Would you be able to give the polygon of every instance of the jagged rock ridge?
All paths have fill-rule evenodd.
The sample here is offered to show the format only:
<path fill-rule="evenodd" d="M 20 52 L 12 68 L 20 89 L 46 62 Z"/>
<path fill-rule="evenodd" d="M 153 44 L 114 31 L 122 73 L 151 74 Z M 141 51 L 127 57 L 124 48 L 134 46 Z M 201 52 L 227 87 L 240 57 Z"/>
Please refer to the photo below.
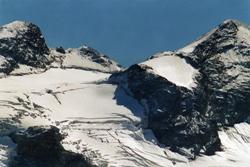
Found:
<path fill-rule="evenodd" d="M 210 155 L 222 149 L 220 140 L 218 134 L 218 130 L 226 126 L 231 126 L 237 123 L 244 122 L 250 115 L 249 107 L 250 103 L 249 82 L 250 84 L 250 65 L 250 31 L 248 27 L 238 21 L 232 20 L 227 20 L 205 36 L 186 47 L 175 52 L 166 52 L 153 57 L 145 63 L 132 66 L 122 73 L 111 76 L 111 80 L 117 82 L 134 97 L 140 101 L 148 111 L 148 128 L 152 128 L 159 141 L 174 150 L 191 158 L 200 153 L 204 153 Z M 171 64 L 159 68 L 163 69 L 157 69 L 154 65 L 150 66 L 152 61 L 156 61 L 160 64 L 164 57 L 168 57 L 172 59 L 176 57 L 182 58 L 184 62 L 191 65 L 199 72 L 193 76 L 193 82 L 197 85 L 192 88 L 178 85 L 177 81 L 172 81 L 171 76 L 163 78 L 160 71 L 170 72 L 167 69 L 171 67 L 173 72 L 179 70 Z M 183 75 L 174 73 L 171 75 Z"/>
<path fill-rule="evenodd" d="M 0 166 L 38 166 L 65 166 L 80 167 L 90 166 L 90 162 L 88 162 L 84 159 L 85 149 L 80 155 L 71 151 L 66 151 L 60 143 L 63 138 L 56 127 L 47 128 L 42 125 L 58 125 L 49 118 L 51 115 L 51 110 L 35 103 L 31 102 L 29 98 L 35 91 L 41 91 L 40 95 L 44 94 L 44 90 L 33 89 L 33 84 L 45 90 L 45 94 L 50 94 L 56 98 L 58 103 L 61 104 L 60 100 L 55 92 L 44 85 L 50 85 L 50 80 L 55 78 L 55 76 L 61 76 L 58 82 L 52 84 L 58 84 L 57 90 L 65 82 L 65 78 L 70 78 L 69 83 L 69 87 L 71 87 L 72 77 L 76 78 L 74 82 L 78 82 L 83 81 L 80 85 L 86 82 L 97 82 L 98 78 L 103 80 L 111 73 L 116 72 L 122 69 L 120 65 L 105 55 L 92 48 L 85 45 L 77 49 L 73 48 L 67 49 L 62 48 L 50 49 L 46 44 L 39 27 L 31 23 L 19 21 L 16 21 L 0 27 L 0 77 L 2 83 L 10 78 L 9 76 L 17 75 L 25 78 L 20 81 L 16 81 L 10 82 L 2 88 L 6 90 L 7 94 L 0 94 L 0 98 L 3 98 L 0 105 L 5 112 L 1 117 L 0 126 L 1 124 L 0 143 Z M 34 78 L 29 80 L 25 83 L 24 79 L 35 76 L 34 74 L 41 74 L 42 82 L 38 81 L 38 84 L 34 84 Z M 19 84 L 23 82 L 24 89 L 19 89 L 21 85 L 15 86 L 17 89 L 12 92 L 7 90 L 13 84 Z M 17 144 L 15 148 L 12 144 L 5 146 L 5 141 L 2 146 L 2 140 L 7 140 L 11 143 L 7 136 L 10 136 L 13 142 Z M 24 94 L 28 101 L 21 99 L 19 94 Z M 19 132 L 24 125 L 28 130 L 24 132 Z M 6 154 L 6 161 L 3 161 L 2 152 Z M 26 127 L 30 123 L 39 127 Z M 91 165 L 101 163 L 106 164 L 100 160 L 102 162 L 92 162 Z M 7 99 L 14 96 L 14 101 Z M 23 123 L 30 119 L 33 121 L 27 123 Z M 75 76 L 76 74 L 80 75 L 82 74 L 85 76 Z M 21 106 L 25 107 L 22 109 L 18 108 Z M 51 75 L 48 79 L 46 75 Z M 94 157 L 98 155 L 90 155 Z M 68 77 L 63 78 L 64 75 Z"/>
<path fill-rule="evenodd" d="M 0 45 L 12 47 L 12 40 L 22 40 L 20 47 L 25 46 L 20 54 L 21 60 L 3 50 L 0 58 L 2 73 L 7 76 L 0 79 L 0 106 L 1 110 L 0 133 L 0 166 L 7 166 L 11 164 L 15 166 L 50 166 L 66 166 L 70 163 L 73 167 L 89 163 L 96 166 L 170 167 L 177 166 L 183 167 L 190 166 L 194 167 L 207 166 L 245 166 L 249 165 L 250 141 L 250 126 L 246 123 L 249 119 L 249 87 L 249 31 L 248 27 L 234 20 L 228 20 L 198 40 L 184 48 L 171 52 L 166 52 L 155 55 L 146 61 L 132 66 L 123 72 L 111 75 L 121 70 L 118 64 L 111 60 L 106 56 L 87 46 L 67 49 L 62 48 L 48 49 L 42 37 L 39 29 L 34 25 L 34 35 L 25 35 L 31 23 L 15 22 L 1 28 L 0 39 L 4 39 Z M 41 41 L 36 44 L 27 42 L 29 38 L 34 41 Z M 38 53 L 36 46 L 47 51 Z M 196 159 L 198 154 L 206 154 L 211 156 L 204 155 Z M 27 55 L 37 57 L 29 60 Z M 28 74 L 30 75 L 14 76 L 21 74 Z M 26 47 L 32 49 L 26 51 Z M 195 159 L 191 161 L 186 158 Z M 53 157 L 50 153 L 58 157 Z"/>
<path fill-rule="evenodd" d="M 6 58 L 5 59 L 8 63 L 12 65 L 12 68 L 13 68 L 19 64 L 23 64 L 28 65 L 34 67 L 42 67 L 44 68 L 49 62 L 45 56 L 49 54 L 49 50 L 41 33 L 39 28 L 35 25 L 31 23 L 29 23 L 18 21 L 16 21 L 11 23 L 4 26 L 0 27 L 0 54 L 2 57 L 2 59 Z M 6 65 L 2 72 L 10 72 L 12 69 L 8 69 L 8 66 Z"/>
<path fill-rule="evenodd" d="M 35 25 L 31 23 L 19 21 L 15 21 L 1 27 L 0 28 L 0 69 L 0 73 L 7 74 L 14 74 L 16 75 L 28 73 L 33 73 L 41 69 L 40 71 L 42 71 L 52 67 L 67 68 L 84 68 L 89 70 L 93 70 L 109 72 L 116 72 L 122 69 L 122 67 L 108 57 L 91 48 L 87 46 L 80 47 L 79 49 L 69 49 L 65 51 L 62 47 L 55 49 L 49 49 L 41 32 L 39 28 Z"/>
<path fill-rule="evenodd" d="M 51 49 L 51 53 L 50 56 L 51 58 L 53 63 L 51 65 L 52 67 L 69 68 L 81 69 L 98 71 L 103 72 L 112 72 L 110 73 L 117 72 L 121 70 L 122 70 L 122 66 L 112 60 L 107 56 L 98 52 L 98 51 L 88 46 L 84 45 L 78 48 L 70 48 L 66 50 L 65 50 L 61 47 L 62 48 Z"/>

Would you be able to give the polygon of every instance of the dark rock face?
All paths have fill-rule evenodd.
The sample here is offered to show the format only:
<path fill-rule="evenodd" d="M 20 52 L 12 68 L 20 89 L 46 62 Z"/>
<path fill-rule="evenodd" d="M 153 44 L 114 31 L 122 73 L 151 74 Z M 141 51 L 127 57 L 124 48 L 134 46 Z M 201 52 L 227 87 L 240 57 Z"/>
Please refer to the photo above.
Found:
<path fill-rule="evenodd" d="M 109 67 L 110 65 L 114 64 L 109 57 L 100 53 L 96 50 L 90 47 L 86 46 L 83 46 L 79 48 L 80 53 L 82 56 L 86 56 L 92 61 L 102 65 L 105 67 Z M 122 67 L 121 65 L 117 64 L 118 67 Z"/>
<path fill-rule="evenodd" d="M 250 57 L 250 38 L 247 40 L 244 34 L 248 32 L 250 34 L 249 28 L 238 22 L 230 20 L 225 22 L 218 27 L 207 39 L 196 46 L 193 52 L 187 54 L 177 53 L 174 55 L 183 58 L 193 66 L 199 70 L 200 75 L 196 77 L 197 86 L 192 90 L 183 87 L 177 86 L 166 79 L 156 74 L 148 67 L 144 65 L 136 65 L 132 66 L 122 73 L 111 76 L 110 80 L 117 83 L 122 86 L 145 107 L 148 113 L 148 128 L 151 128 L 160 142 L 168 146 L 173 150 L 186 155 L 191 158 L 195 158 L 196 155 L 202 152 L 209 155 L 221 149 L 220 142 L 217 131 L 224 126 L 231 126 L 237 123 L 245 121 L 250 115 Z"/>
<path fill-rule="evenodd" d="M 71 51 L 76 51 L 81 56 L 104 67 L 104 70 L 98 70 L 102 72 L 116 72 L 120 70 L 121 66 L 107 56 L 98 52 L 98 51 L 92 48 L 87 46 L 83 46 L 79 48 L 75 49 L 65 49 L 61 47 L 56 48 L 55 51 L 61 54 L 53 54 L 46 44 L 39 27 L 31 23 L 24 22 L 20 21 L 15 21 L 11 23 L 0 27 L 0 73 L 9 74 L 15 69 L 17 69 L 23 65 L 30 66 L 30 68 L 25 68 L 32 70 L 30 71 L 19 72 L 23 75 L 24 74 L 32 73 L 33 69 L 37 68 L 48 69 L 54 65 L 50 66 L 52 63 L 60 65 L 56 67 L 68 68 L 72 68 L 85 69 L 84 65 L 85 65 L 87 70 L 93 70 L 85 64 L 81 66 L 78 66 L 79 63 L 76 62 L 76 65 L 62 66 L 63 61 L 71 54 Z"/>
<path fill-rule="evenodd" d="M 35 25 L 31 23 L 28 23 L 16 21 L 0 28 L 0 34 L 3 33 L 3 34 L 7 32 L 13 34 L 8 36 L 4 36 L 0 38 L 0 55 L 7 58 L 12 60 L 12 63 L 17 64 L 23 64 L 28 65 L 33 67 L 37 67 L 44 68 L 49 62 L 45 56 L 49 54 L 49 50 L 47 46 L 39 28 Z"/>
<path fill-rule="evenodd" d="M 10 136 L 11 138 L 17 145 L 16 152 L 17 150 L 17 156 L 11 161 L 10 166 L 21 167 L 41 167 L 45 166 L 54 167 L 86 167 L 90 166 L 86 162 L 81 155 L 64 150 L 64 149 L 60 143 L 63 138 L 63 136 L 59 133 L 59 129 L 53 126 L 44 126 L 40 127 L 30 127 L 25 131 L 12 133 Z"/>
<path fill-rule="evenodd" d="M 16 64 L 15 60 L 10 57 L 5 57 L 1 55 L 0 56 L 0 72 L 6 73 L 7 74 L 9 73 L 15 68 Z"/>
<path fill-rule="evenodd" d="M 203 76 L 201 83 L 206 93 L 206 99 L 204 99 L 208 107 L 205 114 L 219 125 L 232 125 L 244 121 L 250 114 L 249 103 L 250 105 L 250 92 L 249 94 L 250 86 L 249 87 L 250 80 L 249 76 L 250 68 L 250 41 L 244 39 L 244 36 L 240 36 L 241 30 L 238 28 L 243 27 L 246 31 L 250 32 L 249 28 L 236 21 L 228 21 L 219 26 L 219 27 L 208 39 L 197 46 L 193 52 L 188 56 L 191 60 L 193 65 L 199 68 L 200 72 Z"/>
<path fill-rule="evenodd" d="M 217 124 L 207 119 L 203 110 L 206 107 L 203 101 L 205 92 L 200 87 L 199 91 L 192 91 L 186 88 L 177 86 L 166 79 L 160 76 L 150 72 L 150 68 L 144 65 L 134 65 L 122 73 L 113 75 L 110 79 L 112 81 L 118 81 L 122 85 L 126 83 L 125 89 L 129 91 L 134 98 L 138 99 L 143 106 L 147 109 L 148 121 L 148 128 L 152 129 L 159 141 L 169 147 L 174 151 L 178 152 L 192 158 L 199 153 L 202 147 L 204 152 L 207 154 L 212 154 L 221 147 L 217 132 Z M 189 151 L 181 150 L 186 147 Z"/>
<path fill-rule="evenodd" d="M 56 48 L 56 51 L 60 53 L 65 54 L 66 53 L 64 48 L 60 46 L 61 47 Z"/>

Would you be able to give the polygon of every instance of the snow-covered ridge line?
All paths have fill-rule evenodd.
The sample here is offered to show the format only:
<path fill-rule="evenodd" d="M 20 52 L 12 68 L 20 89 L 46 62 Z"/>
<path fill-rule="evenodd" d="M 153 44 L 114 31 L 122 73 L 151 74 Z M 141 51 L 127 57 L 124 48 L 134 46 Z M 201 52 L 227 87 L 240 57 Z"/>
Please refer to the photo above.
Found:
<path fill-rule="evenodd" d="M 250 116 L 249 103 L 250 99 L 249 88 L 250 68 L 249 70 L 250 30 L 231 21 L 226 21 L 203 41 L 199 41 L 192 51 L 184 53 L 172 52 L 163 52 L 140 64 L 135 65 L 120 73 L 113 74 L 109 80 L 110 74 L 121 70 L 119 65 L 95 50 L 86 46 L 75 49 L 65 49 L 61 48 L 51 49 L 47 52 L 46 46 L 43 47 L 44 52 L 39 53 L 37 58 L 44 58 L 41 65 L 36 61 L 27 62 L 26 52 L 33 56 L 35 52 L 34 46 L 29 50 L 16 50 L 20 55 L 14 59 L 6 53 L 0 57 L 2 68 L 6 69 L 9 65 L 14 65 L 8 76 L 0 79 L 0 137 L 0 166 L 8 166 L 8 161 L 17 155 L 22 158 L 17 146 L 7 136 L 33 126 L 55 125 L 65 137 L 62 143 L 63 148 L 89 160 L 93 165 L 111 167 L 191 167 L 232 166 L 237 167 L 249 165 L 248 157 L 250 138 L 250 127 L 248 123 L 240 123 Z M 11 46 L 15 46 L 15 39 L 10 38 L 6 41 L 11 41 Z M 2 47 L 10 43 L 0 43 L 0 52 Z M 198 62 L 200 66 L 193 66 L 192 62 Z M 113 79 L 121 80 L 119 82 L 109 82 Z M 39 38 L 40 42 L 45 45 L 40 35 Z M 32 40 L 29 36 L 25 38 Z"/>
<path fill-rule="evenodd" d="M 82 46 L 78 48 L 71 48 L 64 50 L 63 48 L 59 48 L 61 49 L 61 54 L 58 49 L 51 49 L 51 53 L 50 55 L 53 60 L 54 58 L 54 60 L 51 65 L 52 67 L 69 68 L 98 71 L 103 72 L 112 73 L 117 72 L 123 69 L 120 65 L 105 55 L 102 54 L 92 48 L 85 45 Z"/>
<path fill-rule="evenodd" d="M 240 29 L 246 29 L 248 32 L 250 29 L 250 27 L 245 24 L 240 22 L 237 20 L 232 19 L 228 19 L 226 20 L 215 28 L 210 31 L 207 33 L 206 33 L 194 41 L 190 43 L 184 47 L 175 51 L 176 53 L 185 55 L 188 54 L 192 53 L 196 47 L 198 45 L 205 41 L 209 38 L 210 38 L 211 35 L 215 33 L 215 31 L 219 31 L 217 30 L 221 28 L 219 27 L 229 24 L 234 24 L 238 27 L 239 31 L 240 32 L 241 32 Z"/>
<path fill-rule="evenodd" d="M 0 38 L 9 38 L 16 37 L 20 32 L 22 33 L 27 31 L 27 27 L 29 24 L 30 23 L 19 21 L 14 21 L 14 22 L 7 24 L 1 27 L 0 28 Z"/>
<path fill-rule="evenodd" d="M 107 56 L 88 46 L 84 45 L 78 48 L 71 48 L 64 50 L 62 47 L 54 49 L 49 49 L 46 43 L 38 26 L 31 23 L 19 21 L 15 21 L 1 27 L 0 28 L 0 53 L 1 57 L 0 62 L 0 72 L 2 76 L 15 74 L 16 75 L 21 75 L 40 72 L 40 70 L 37 71 L 36 69 L 48 69 L 52 67 L 61 68 L 71 68 L 87 70 L 107 72 L 108 73 L 112 73 L 120 71 L 122 68 L 119 64 L 112 60 Z"/>
<path fill-rule="evenodd" d="M 58 127 L 63 134 L 68 134 L 62 142 L 65 149 L 71 151 L 81 154 L 86 157 L 94 164 L 98 166 L 113 166 L 150 167 L 154 166 L 161 167 L 173 167 L 172 161 L 176 160 L 184 165 L 188 163 L 186 158 L 174 153 L 155 144 L 156 140 L 151 130 L 143 131 L 140 126 L 143 109 L 136 100 L 129 96 L 121 89 L 114 85 L 107 82 L 100 82 L 100 79 L 104 81 L 111 75 L 104 73 L 72 69 L 66 69 L 54 68 L 40 74 L 33 74 L 21 76 L 10 76 L 7 78 L 0 79 L 0 109 L 7 112 L 1 112 L 0 117 L 11 120 L 16 120 L 16 126 L 10 127 L 9 132 L 16 128 L 27 128 L 31 126 L 48 125 L 53 125 Z"/>
<path fill-rule="evenodd" d="M 196 86 L 195 76 L 199 75 L 199 74 L 198 70 L 194 68 L 183 59 L 177 56 L 172 55 L 168 55 L 164 52 L 163 55 L 148 60 L 140 64 L 142 64 L 151 67 L 154 73 L 163 77 L 170 81 L 178 86 L 182 86 L 191 89 Z"/>
<path fill-rule="evenodd" d="M 194 160 L 190 163 L 192 167 L 209 166 L 246 166 L 249 162 L 242 152 L 249 153 L 249 127 L 247 123 L 240 123 L 246 121 L 246 118 L 250 117 L 249 103 L 250 99 L 249 88 L 250 56 L 250 31 L 249 27 L 235 20 L 227 20 L 214 29 L 189 45 L 176 51 L 169 51 L 156 54 L 144 62 L 132 66 L 119 74 L 112 75 L 110 80 L 124 88 L 129 94 L 139 101 L 142 106 L 147 109 L 148 125 L 154 132 L 159 142 L 164 144 L 174 151 Z M 236 132 L 232 131 L 236 128 Z M 246 146 L 243 150 L 243 145 Z"/>

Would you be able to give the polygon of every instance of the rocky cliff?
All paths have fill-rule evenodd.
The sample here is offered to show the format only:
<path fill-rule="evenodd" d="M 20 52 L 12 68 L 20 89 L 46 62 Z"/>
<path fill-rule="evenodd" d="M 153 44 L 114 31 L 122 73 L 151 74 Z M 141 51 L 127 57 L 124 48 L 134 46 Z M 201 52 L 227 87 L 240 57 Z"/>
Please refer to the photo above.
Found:
<path fill-rule="evenodd" d="M 232 126 L 237 123 L 247 121 L 250 114 L 249 106 L 250 104 L 250 91 L 249 93 L 250 73 L 250 30 L 246 25 L 234 20 L 227 20 L 221 24 L 216 28 L 198 40 L 182 49 L 172 52 L 168 52 L 157 54 L 147 61 L 140 64 L 133 65 L 125 71 L 111 76 L 111 80 L 119 84 L 134 97 L 147 109 L 148 121 L 148 128 L 153 130 L 159 142 L 182 154 L 187 155 L 193 158 L 200 153 L 204 153 L 210 155 L 222 149 L 217 131 L 221 128 L 228 126 Z M 182 64 L 178 63 L 181 59 Z M 193 68 L 186 68 L 189 66 Z"/>

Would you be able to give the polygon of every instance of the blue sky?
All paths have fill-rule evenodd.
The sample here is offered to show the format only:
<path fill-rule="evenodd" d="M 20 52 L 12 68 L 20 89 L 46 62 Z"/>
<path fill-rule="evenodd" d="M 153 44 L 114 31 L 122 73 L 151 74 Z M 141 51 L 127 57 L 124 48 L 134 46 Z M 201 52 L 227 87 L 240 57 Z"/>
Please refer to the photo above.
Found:
<path fill-rule="evenodd" d="M 84 43 L 108 55 L 123 65 L 126 66 L 139 62 L 156 53 L 161 51 L 174 50 L 182 47 L 208 31 L 226 19 L 230 18 L 237 19 L 250 25 L 250 0 L 0 0 L 0 25 L 16 20 L 23 20 L 35 23 L 41 28 L 47 42 L 50 47 L 62 46 L 66 48 L 71 47 L 78 47 Z"/>

